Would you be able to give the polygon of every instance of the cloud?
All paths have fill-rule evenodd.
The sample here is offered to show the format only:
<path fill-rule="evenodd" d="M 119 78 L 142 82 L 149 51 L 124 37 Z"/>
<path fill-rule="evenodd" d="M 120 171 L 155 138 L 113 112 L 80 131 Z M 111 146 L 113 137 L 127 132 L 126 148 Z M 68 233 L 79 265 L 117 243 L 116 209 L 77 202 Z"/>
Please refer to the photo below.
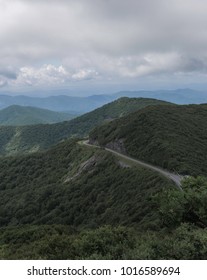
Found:
<path fill-rule="evenodd" d="M 4 78 L 0 77 L 0 88 L 2 88 L 6 86 L 7 84 L 7 82 Z"/>
<path fill-rule="evenodd" d="M 56 67 L 50 64 L 48 65 L 42 65 L 44 66 L 38 69 L 37 69 L 33 67 L 24 67 L 20 68 L 20 72 L 18 78 L 16 82 L 21 84 L 34 85 L 45 85 L 43 84 L 50 85 L 60 83 L 64 83 L 68 78 L 69 77 L 69 73 L 65 70 L 63 66 Z"/>
<path fill-rule="evenodd" d="M 200 57 L 194 58 L 185 56 L 175 52 L 170 52 L 168 53 L 150 53 L 143 56 L 137 57 L 136 56 L 130 57 L 126 57 L 119 59 L 118 66 L 119 72 L 121 76 L 137 77 L 156 74 L 157 75 L 162 74 L 189 73 L 198 72 L 203 73 L 207 73 L 207 62 L 199 58 Z"/>
<path fill-rule="evenodd" d="M 72 75 L 72 79 L 77 80 L 89 80 L 93 79 L 99 75 L 97 71 L 89 69 L 82 69 Z"/>
<path fill-rule="evenodd" d="M 0 76 L 1 76 L 8 79 L 14 80 L 16 79 L 18 74 L 17 75 L 17 70 L 13 69 L 10 67 L 0 67 Z"/>
<path fill-rule="evenodd" d="M 41 86 L 49 85 L 47 86 L 57 85 L 61 85 L 66 84 L 71 81 L 76 81 L 87 80 L 97 78 L 95 77 L 99 74 L 95 71 L 90 69 L 82 69 L 77 72 L 71 71 L 71 72 L 67 69 L 61 65 L 57 67 L 53 65 L 49 64 L 47 65 L 43 65 L 43 66 L 39 68 L 29 67 L 22 67 L 17 78 L 13 83 L 17 85 Z"/>
<path fill-rule="evenodd" d="M 90 79 L 98 77 L 103 79 L 116 79 L 117 83 L 124 77 L 134 79 L 141 77 L 167 75 L 197 73 L 202 75 L 207 73 L 207 33 L 207 19 L 206 14 L 207 2 L 202 0 L 155 0 L 67 0 L 39 0 L 35 1 L 29 0 L 0 0 L 0 59 L 1 63 L 0 74 L 11 85 L 29 84 L 34 85 L 40 84 L 51 85 L 69 83 Z"/>

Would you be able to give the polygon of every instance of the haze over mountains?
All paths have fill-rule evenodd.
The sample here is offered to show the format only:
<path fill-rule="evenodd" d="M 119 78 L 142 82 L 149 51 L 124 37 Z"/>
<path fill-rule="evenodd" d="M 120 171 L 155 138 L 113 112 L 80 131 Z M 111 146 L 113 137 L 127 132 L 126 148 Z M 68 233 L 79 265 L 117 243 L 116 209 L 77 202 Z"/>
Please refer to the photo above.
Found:
<path fill-rule="evenodd" d="M 77 115 L 72 114 L 68 113 L 51 111 L 50 110 L 32 107 L 26 106 L 12 105 L 4 109 L 0 110 L 0 125 L 4 125 L 4 126 L 8 125 L 17 126 L 27 125 L 42 124 L 48 124 L 61 122 L 72 119 L 73 118 L 77 116 Z"/>
<path fill-rule="evenodd" d="M 113 101 L 121 97 L 135 97 L 152 98 L 166 101 L 178 104 L 194 104 L 207 103 L 207 93 L 203 91 L 199 91 L 190 89 L 180 89 L 176 90 L 168 90 L 146 91 L 125 91 L 112 94 L 96 95 L 85 97 L 80 97 L 61 95 L 54 96 L 44 97 L 45 98 L 37 97 L 31 97 L 22 95 L 18 96 L 0 95 L 0 110 L 11 105 L 16 105 L 37 107 L 59 112 L 63 111 L 73 113 L 83 113 L 88 112 L 97 108 L 105 104 Z"/>

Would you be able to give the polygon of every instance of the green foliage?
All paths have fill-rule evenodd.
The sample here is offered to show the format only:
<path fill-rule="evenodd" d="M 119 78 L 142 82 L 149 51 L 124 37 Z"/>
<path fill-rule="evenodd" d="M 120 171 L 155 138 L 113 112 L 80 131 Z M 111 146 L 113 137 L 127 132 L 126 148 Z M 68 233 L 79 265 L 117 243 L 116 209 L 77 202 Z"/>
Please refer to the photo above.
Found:
<path fill-rule="evenodd" d="M 127 257 L 128 251 L 132 249 L 135 244 L 135 238 L 131 230 L 123 227 L 118 227 L 116 228 L 108 226 L 101 227 L 94 230 L 84 230 L 79 232 L 67 226 L 55 225 L 49 226 L 31 226 L 11 227 L 5 228 L 0 230 L 0 259 L 78 259 L 124 259 Z"/>
<path fill-rule="evenodd" d="M 131 168 L 122 168 L 117 161 L 111 154 L 103 150 L 88 148 L 76 144 L 76 140 L 68 140 L 47 151 L 25 156 L 1 158 L 0 167 L 0 225 L 3 226 L 27 224 L 63 224 L 72 225 L 78 227 L 95 228 L 104 224 L 119 225 L 150 226 L 154 227 L 154 222 L 156 218 L 156 214 L 153 203 L 151 201 L 151 196 L 163 187 L 169 185 L 168 181 L 150 170 L 135 167 Z"/>
<path fill-rule="evenodd" d="M 15 128 L 13 127 L 4 127 L 0 126 L 0 154 L 4 154 L 6 151 L 6 149 L 7 145 L 15 134 Z"/>
<path fill-rule="evenodd" d="M 169 189 L 155 195 L 155 200 L 157 200 L 157 205 L 159 209 L 161 220 L 161 225 L 166 228 L 174 228 L 178 226 L 182 223 L 190 223 L 202 228 L 207 227 L 207 179 L 203 177 L 194 178 L 191 177 L 184 179 L 182 184 L 183 192 L 172 189 Z"/>
<path fill-rule="evenodd" d="M 121 117 L 126 116 L 131 113 L 134 112 L 138 111 L 148 106 L 155 105 L 172 105 L 171 103 L 155 99 L 147 98 L 133 98 L 123 97 L 119 99 L 103 106 L 87 114 L 86 114 L 79 118 L 94 122 L 95 119 L 96 124 L 95 126 L 102 124 L 102 123 L 110 121 Z"/>
<path fill-rule="evenodd" d="M 117 227 L 105 226 L 92 230 L 86 230 L 78 231 L 71 227 L 59 225 L 46 225 L 22 226 L 2 228 L 0 231 L 0 259 L 44 259 L 42 260 L 63 259 L 98 259 L 96 260 L 104 259 L 115 260 L 130 259 L 158 259 L 169 260 L 173 259 L 178 260 L 183 259 L 202 260 L 206 260 L 207 256 L 207 249 L 206 245 L 207 239 L 207 233 L 206 229 L 197 228 L 189 224 L 183 223 L 172 232 L 168 232 L 136 231 L 132 229 L 124 227 Z"/>
<path fill-rule="evenodd" d="M 80 234 L 80 238 L 74 242 L 76 247 L 79 248 L 79 254 L 80 258 L 101 259 L 122 259 L 126 258 L 126 253 L 129 249 L 133 248 L 135 242 L 135 238 L 130 230 L 124 227 L 119 227 L 115 228 L 110 226 L 104 226 L 104 227 L 96 229 L 92 231 L 84 231 Z"/>
<path fill-rule="evenodd" d="M 182 174 L 197 175 L 207 175 L 207 158 L 206 149 L 207 129 L 206 125 L 207 121 L 207 104 L 201 105 L 175 106 L 150 106 L 132 114 L 109 123 L 108 124 L 94 129 L 90 135 L 91 141 L 98 141 L 100 145 L 107 145 L 122 140 L 126 151 L 129 155 L 134 157 L 168 169 L 173 171 L 175 170 Z"/>
<path fill-rule="evenodd" d="M 146 173 L 140 178 L 139 176 L 130 181 L 129 185 L 125 184 L 129 179 L 125 173 L 118 183 L 118 190 L 115 183 L 121 172 L 129 171 L 132 177 L 134 170 L 129 168 L 121 169 L 120 173 L 116 173 L 119 168 L 111 158 L 105 155 L 92 175 L 92 168 L 82 170 L 82 175 L 75 179 L 73 189 L 69 183 L 63 186 L 70 192 L 65 192 L 61 184 L 56 185 L 50 181 L 52 188 L 43 192 L 43 196 L 38 196 L 41 191 L 38 186 L 40 179 L 33 189 L 33 181 L 24 189 L 17 185 L 13 189 L 1 190 L 1 194 L 8 193 L 7 201 L 11 200 L 11 204 L 1 202 L 5 207 L 0 209 L 1 217 L 5 219 L 13 206 L 13 212 L 10 218 L 10 224 L 0 228 L 0 259 L 139 259 L 207 259 L 207 232 L 203 225 L 207 213 L 205 196 L 207 185 L 207 180 L 203 178 L 186 178 L 183 183 L 183 193 L 170 187 L 168 191 L 161 191 L 156 182 L 162 183 L 157 179 L 145 181 Z M 63 152 L 60 157 L 67 154 L 68 159 L 78 155 L 74 149 L 80 149 L 79 153 L 86 159 L 97 153 L 99 158 L 103 155 L 104 151 L 95 151 L 89 149 L 88 154 L 84 154 L 80 147 L 76 146 L 74 142 L 68 142 L 64 148 L 63 143 L 49 152 L 54 154 Z M 78 161 L 74 161 L 73 167 L 69 173 L 73 176 L 79 172 Z M 102 185 L 103 189 L 101 192 L 98 178 L 102 181 L 107 174 L 107 184 Z M 63 220 L 63 216 L 69 216 L 74 209 L 74 220 Z M 103 220 L 104 205 L 109 203 L 106 207 L 108 214 Z M 16 198 L 13 192 L 15 188 L 22 194 Z M 129 188 L 134 179 L 137 183 L 135 192 L 133 187 Z M 32 191 L 26 194 L 26 200 L 21 200 L 25 194 L 26 189 Z M 109 167 L 113 176 L 103 171 Z M 27 157 L 32 164 L 32 155 L 23 158 L 27 162 Z M 43 211 L 37 215 L 36 206 Z M 60 161 L 56 158 L 57 167 L 61 165 Z M 28 213 L 33 215 L 28 223 Z M 91 186 L 91 178 L 96 178 Z M 27 221 L 27 225 L 24 224 L 23 216 Z M 104 201 L 105 193 L 109 191 Z M 70 203 L 65 205 L 65 199 Z M 21 183 L 26 184 L 27 179 Z M 137 185 L 141 180 L 143 184 Z M 19 213 L 18 219 L 15 212 Z M 125 177 L 126 181 L 121 183 Z M 63 208 L 69 207 L 67 211 Z M 140 172 L 136 169 L 136 174 Z M 17 209 L 19 204 L 21 208 Z M 20 213 L 22 209 L 22 218 Z M 48 156 L 48 160 L 52 159 Z M 15 161 L 13 167 L 15 169 Z"/>
<path fill-rule="evenodd" d="M 205 260 L 207 257 L 207 249 L 206 245 L 207 239 L 207 207 L 206 209 L 207 201 L 206 193 L 207 189 L 207 179 L 203 177 L 191 178 L 193 177 L 188 177 L 182 182 L 183 192 L 173 189 L 164 190 L 159 193 L 154 195 L 154 200 L 159 211 L 160 217 L 160 225 L 161 229 L 158 231 L 149 231 L 144 235 L 139 231 L 136 244 L 134 250 L 129 252 L 131 254 L 130 258 L 135 259 L 192 259 Z"/>
<path fill-rule="evenodd" d="M 137 240 L 133 250 L 128 251 L 128 257 L 131 259 L 144 259 L 173 260 L 171 259 L 180 260 L 206 260 L 207 256 L 207 249 L 206 245 L 207 239 L 207 230 L 198 228 L 192 225 L 193 224 L 184 223 L 171 232 L 162 231 L 158 232 L 154 232 L 140 233 L 137 234 Z"/>

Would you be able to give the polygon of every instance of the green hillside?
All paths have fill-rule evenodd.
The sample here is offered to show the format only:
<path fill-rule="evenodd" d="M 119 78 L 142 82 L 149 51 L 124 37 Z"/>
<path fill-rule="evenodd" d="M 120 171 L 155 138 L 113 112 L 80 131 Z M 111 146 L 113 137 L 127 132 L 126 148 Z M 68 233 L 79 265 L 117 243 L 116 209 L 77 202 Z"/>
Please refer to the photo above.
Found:
<path fill-rule="evenodd" d="M 153 99 L 135 98 L 121 98 L 100 108 L 76 118 L 71 121 L 48 125 L 39 125 L 16 127 L 0 127 L 0 155 L 12 155 L 24 152 L 32 152 L 48 148 L 53 145 L 64 139 L 71 137 L 82 137 L 87 136 L 90 131 L 97 126 L 116 118 L 129 114 L 129 113 L 140 109 L 149 105 L 156 104 L 170 104 L 165 102 Z"/>
<path fill-rule="evenodd" d="M 118 160 L 106 151 L 79 145 L 75 140 L 69 140 L 54 147 L 50 150 L 23 156 L 2 158 L 0 164 L 0 259 L 117 259 L 206 259 L 207 255 L 206 244 L 207 240 L 206 229 L 207 224 L 206 193 L 207 180 L 203 178 L 188 178 L 183 184 L 184 191 L 180 192 L 175 187 L 170 185 L 168 180 L 149 170 L 136 167 L 124 167 Z"/>
<path fill-rule="evenodd" d="M 75 140 L 68 140 L 47 151 L 23 156 L 1 158 L 0 168 L 0 258 L 81 258 L 90 256 L 96 251 L 90 243 L 96 237 L 98 243 L 103 242 L 104 251 L 102 255 L 108 258 L 125 258 L 122 251 L 132 247 L 131 233 L 129 227 L 142 230 L 151 229 L 159 230 L 159 213 L 153 202 L 152 197 L 164 188 L 169 189 L 171 184 L 163 177 L 151 171 L 136 167 L 127 168 L 122 166 L 118 160 L 104 150 L 90 148 L 77 144 Z M 110 242 L 114 239 L 114 244 Z"/>
<path fill-rule="evenodd" d="M 128 115 L 128 114 L 139 110 L 151 105 L 169 105 L 173 103 L 171 103 L 159 100 L 150 98 L 134 98 L 122 97 L 117 100 L 107 104 L 91 112 L 86 114 L 79 118 L 91 120 L 95 119 L 96 121 L 96 125 L 105 121 L 110 121 L 117 118 Z"/>
<path fill-rule="evenodd" d="M 169 185 L 168 181 L 152 171 L 141 168 L 123 168 L 116 159 L 106 152 L 98 149 L 88 148 L 76 144 L 76 140 L 69 140 L 56 146 L 50 150 L 23 156 L 2 158 L 0 164 L 0 189 L 1 193 L 0 202 L 0 226 L 28 224 L 63 224 L 79 226 L 96 227 L 105 224 L 120 225 L 137 225 L 142 223 L 146 218 L 146 214 L 149 218 L 155 214 L 150 209 L 150 204 L 145 204 L 145 199 L 164 186 Z"/>
<path fill-rule="evenodd" d="M 75 115 L 68 113 L 64 113 L 51 111 L 49 110 L 32 107 L 28 107 L 16 105 L 13 105 L 1 110 L 0 111 L 0 125 L 4 125 L 5 126 L 9 125 L 16 126 L 28 125 L 52 123 L 56 123 L 64 121 L 69 120 L 75 117 Z"/>
<path fill-rule="evenodd" d="M 114 121 L 106 125 L 96 128 L 90 135 L 91 142 L 97 142 L 102 145 L 121 150 L 134 157 L 170 170 L 177 171 L 183 174 L 198 175 L 200 174 L 207 175 L 207 155 L 206 151 L 207 135 L 207 104 L 201 105 L 175 106 L 151 106 L 122 118 Z"/>

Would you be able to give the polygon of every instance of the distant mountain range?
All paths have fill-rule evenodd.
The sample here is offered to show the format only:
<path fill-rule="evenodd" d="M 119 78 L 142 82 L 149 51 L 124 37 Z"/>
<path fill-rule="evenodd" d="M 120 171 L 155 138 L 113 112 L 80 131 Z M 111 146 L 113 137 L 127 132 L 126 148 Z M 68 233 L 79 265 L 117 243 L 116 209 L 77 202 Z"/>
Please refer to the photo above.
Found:
<path fill-rule="evenodd" d="M 83 97 L 65 96 L 61 95 L 57 96 L 51 96 L 42 98 L 38 97 L 20 96 L 16 96 L 0 95 L 0 109 L 2 109 L 12 105 L 29 106 L 46 109 L 59 112 L 71 112 L 76 114 L 84 113 L 90 111 L 107 103 L 117 98 L 118 97 L 104 96 L 106 95 Z"/>
<path fill-rule="evenodd" d="M 61 95 L 45 97 L 44 98 L 38 97 L 31 97 L 22 95 L 16 96 L 4 95 L 0 95 L 0 109 L 2 109 L 12 105 L 16 105 L 37 107 L 60 112 L 64 111 L 68 112 L 83 113 L 88 112 L 104 105 L 117 99 L 121 97 L 134 97 L 153 98 L 166 101 L 171 102 L 178 104 L 194 104 L 207 103 L 207 92 L 202 91 L 198 91 L 190 89 L 179 89 L 175 90 L 168 90 L 146 91 L 125 91 L 112 94 L 108 95 L 94 95 L 86 97 L 80 97 Z"/>
<path fill-rule="evenodd" d="M 40 124 L 47 124 L 56 123 L 69 120 L 77 116 L 69 113 L 57 112 L 52 111 L 45 109 L 38 108 L 27 106 L 12 105 L 4 109 L 0 110 L 0 125 L 11 125 L 16 126 Z"/>

